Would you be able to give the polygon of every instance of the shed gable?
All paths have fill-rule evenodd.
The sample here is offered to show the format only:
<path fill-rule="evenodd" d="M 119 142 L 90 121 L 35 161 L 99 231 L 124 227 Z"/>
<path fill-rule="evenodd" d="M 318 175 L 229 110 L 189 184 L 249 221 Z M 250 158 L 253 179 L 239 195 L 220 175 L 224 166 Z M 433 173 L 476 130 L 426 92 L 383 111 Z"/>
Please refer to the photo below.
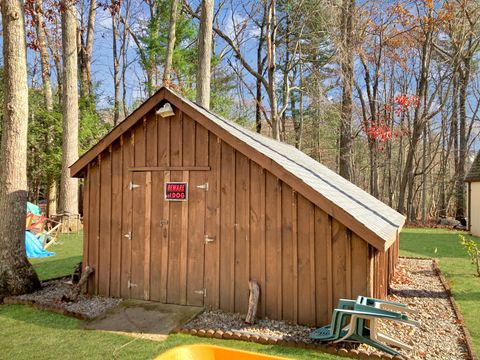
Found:
<path fill-rule="evenodd" d="M 192 118 L 234 148 L 242 153 L 279 178 L 332 216 L 338 219 L 347 226 L 376 248 L 385 252 L 396 240 L 405 220 L 405 217 L 362 190 L 293 147 L 273 140 L 247 130 L 236 124 L 220 118 L 186 99 L 165 88 L 162 88 L 88 152 L 77 161 L 71 168 L 72 176 L 79 176 L 87 164 L 150 111 L 154 111 L 165 99 L 181 111 Z"/>
<path fill-rule="evenodd" d="M 242 313 L 246 312 L 248 300 L 248 281 L 256 278 L 262 290 L 258 315 L 310 325 L 324 325 L 338 299 L 360 295 L 385 296 L 389 274 L 388 265 L 394 262 L 393 246 L 386 254 L 376 250 L 353 231 L 323 210 L 280 178 L 210 131 L 177 108 L 175 117 L 163 119 L 152 110 L 128 129 L 86 166 L 84 262 L 95 269 L 94 280 L 89 282 L 89 292 L 118 297 L 143 299 L 179 304 L 196 304 L 202 300 L 206 306 Z M 188 202 L 165 202 L 162 195 L 166 181 L 187 181 L 192 189 Z M 201 281 L 208 295 L 199 295 Z M 208 183 L 208 191 L 196 187 Z M 205 236 L 212 241 L 204 242 Z"/>

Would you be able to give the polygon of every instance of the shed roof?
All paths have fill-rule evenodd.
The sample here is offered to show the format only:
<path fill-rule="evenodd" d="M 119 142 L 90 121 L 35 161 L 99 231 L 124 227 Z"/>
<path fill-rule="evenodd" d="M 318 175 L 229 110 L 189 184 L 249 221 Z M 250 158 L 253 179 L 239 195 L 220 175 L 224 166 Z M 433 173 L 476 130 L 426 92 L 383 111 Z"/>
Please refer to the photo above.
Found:
<path fill-rule="evenodd" d="M 479 152 L 476 157 L 465 179 L 466 182 L 475 182 L 480 181 L 480 152 Z"/>
<path fill-rule="evenodd" d="M 113 129 L 109 134 L 71 166 L 71 176 L 82 176 L 83 169 L 114 141 L 163 100 L 167 101 L 191 117 L 226 142 L 255 161 L 291 186 L 334 218 L 336 218 L 345 225 L 379 250 L 386 251 L 396 239 L 405 220 L 404 216 L 291 145 L 277 141 L 246 129 L 236 123 L 224 119 L 166 88 L 162 88 L 144 103 L 123 122 Z"/>

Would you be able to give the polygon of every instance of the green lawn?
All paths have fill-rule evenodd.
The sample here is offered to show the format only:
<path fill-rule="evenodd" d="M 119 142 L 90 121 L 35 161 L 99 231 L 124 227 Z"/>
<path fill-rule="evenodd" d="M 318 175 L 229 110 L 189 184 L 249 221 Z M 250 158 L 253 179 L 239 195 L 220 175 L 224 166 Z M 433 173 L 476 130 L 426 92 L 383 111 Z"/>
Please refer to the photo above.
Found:
<path fill-rule="evenodd" d="M 41 280 L 44 280 L 59 277 L 71 274 L 76 264 L 82 260 L 82 244 L 83 237 L 82 233 L 72 234 L 61 234 L 58 240 L 58 244 L 51 245 L 47 250 L 57 253 L 55 256 L 44 258 L 37 258 L 31 259 L 31 262 L 34 266 Z"/>
<path fill-rule="evenodd" d="M 179 345 L 199 343 L 207 343 L 257 352 L 273 354 L 298 359 L 317 359 L 321 360 L 338 359 L 337 357 L 317 352 L 276 346 L 268 346 L 238 341 L 209 339 L 201 338 L 180 334 L 171 336 L 164 342 L 149 341 L 105 332 L 79 329 L 80 321 L 75 319 L 52 313 L 33 309 L 27 306 L 15 305 L 2 305 L 0 309 L 0 345 L 1 351 L 0 358 L 5 359 L 131 359 L 151 359 L 168 349 Z"/>
<path fill-rule="evenodd" d="M 17 305 L 0 305 L 0 358 L 11 359 L 91 359 L 151 359 L 170 348 L 180 345 L 200 343 L 206 343 L 297 359 L 312 359 L 325 360 L 340 359 L 335 356 L 321 353 L 316 351 L 250 343 L 241 341 L 209 339 L 180 334 L 173 335 L 163 342 L 150 341 L 111 333 L 91 330 L 84 330 L 80 329 L 81 321 L 50 312 L 37 310 L 27 306 Z M 61 245 L 53 245 L 49 250 L 57 253 L 55 257 L 40 259 L 33 259 L 32 262 L 41 279 L 52 278 L 70 274 L 75 265 L 81 260 L 82 246 L 82 239 L 81 234 L 63 235 L 60 239 Z"/>
<path fill-rule="evenodd" d="M 1 305 L 0 310 L 0 340 L 1 358 L 28 359 L 32 358 L 43 359 L 52 359 L 60 357 L 66 359 L 151 359 L 162 352 L 177 345 L 199 343 L 208 343 L 299 359 L 340 359 L 337 357 L 313 351 L 275 346 L 268 346 L 238 341 L 207 339 L 184 335 L 172 335 L 164 342 L 157 342 L 133 338 L 121 335 L 97 331 L 80 329 L 81 321 L 49 312 L 36 310 L 27 306 L 13 305 Z M 436 229 L 405 229 L 401 235 L 401 256 L 434 257 L 438 259 L 441 268 L 451 285 L 457 302 L 462 312 L 473 339 L 476 352 L 480 351 L 480 279 L 473 276 L 475 269 L 468 259 L 458 240 L 458 233 L 452 231 Z M 69 274 L 77 263 L 81 260 L 82 246 L 81 234 L 71 234 L 60 237 L 61 245 L 53 245 L 50 250 L 56 252 L 56 257 L 31 260 L 41 279 L 57 277 Z"/>
<path fill-rule="evenodd" d="M 438 259 L 441 270 L 447 279 L 452 289 L 454 297 L 462 313 L 473 340 L 475 352 L 480 354 L 480 278 L 473 276 L 476 272 L 475 267 L 468 258 L 458 239 L 458 232 L 441 229 L 417 229 L 409 228 L 403 230 L 401 234 L 400 251 L 400 256 L 433 257 Z M 480 244 L 480 238 L 471 237 L 474 239 Z"/>

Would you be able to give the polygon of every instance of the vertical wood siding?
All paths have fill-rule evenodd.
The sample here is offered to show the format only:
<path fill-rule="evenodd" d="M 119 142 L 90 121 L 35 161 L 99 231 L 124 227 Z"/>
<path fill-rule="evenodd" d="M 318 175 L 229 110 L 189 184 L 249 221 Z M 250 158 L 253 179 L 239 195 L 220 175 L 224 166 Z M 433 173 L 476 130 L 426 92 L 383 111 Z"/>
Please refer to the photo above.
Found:
<path fill-rule="evenodd" d="M 153 300 L 168 303 L 197 305 L 244 313 L 248 305 L 248 280 L 257 279 L 261 289 L 259 315 L 310 325 L 323 325 L 330 320 L 331 312 L 339 298 L 353 298 L 360 294 L 384 297 L 398 257 L 398 241 L 385 253 L 381 253 L 291 187 L 221 140 L 177 109 L 175 117 L 165 119 L 149 114 L 88 166 L 84 194 L 85 212 L 84 261 L 95 268 L 96 272 L 88 287 L 89 292 L 112 296 Z M 166 181 L 184 181 L 189 183 L 189 200 L 185 202 L 164 202 L 164 185 Z M 209 171 L 188 170 L 162 171 L 131 171 L 136 167 L 210 167 Z M 208 183 L 208 191 L 196 187 Z M 131 190 L 130 183 L 140 186 Z M 205 236 L 214 241 L 205 242 Z"/>

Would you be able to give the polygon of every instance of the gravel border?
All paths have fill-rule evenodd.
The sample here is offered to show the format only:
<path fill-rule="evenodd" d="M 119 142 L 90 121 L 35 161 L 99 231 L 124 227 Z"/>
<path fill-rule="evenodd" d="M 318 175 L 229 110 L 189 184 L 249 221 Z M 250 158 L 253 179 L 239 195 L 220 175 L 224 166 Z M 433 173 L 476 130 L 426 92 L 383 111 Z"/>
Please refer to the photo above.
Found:
<path fill-rule="evenodd" d="M 410 317 L 421 320 L 422 324 L 420 329 L 407 328 L 401 325 L 397 326 L 384 326 L 383 331 L 415 346 L 415 351 L 410 354 L 403 352 L 405 358 L 420 359 L 467 359 L 478 360 L 472 348 L 471 338 L 456 304 L 452 296 L 451 291 L 435 260 L 422 258 L 400 258 L 398 270 L 391 287 L 393 293 L 388 297 L 395 301 L 403 302 L 413 308 L 419 309 L 420 313 Z M 265 319 L 259 320 L 255 326 L 248 326 L 243 323 L 244 316 L 237 314 L 233 314 L 220 311 L 206 311 L 181 328 L 177 332 L 206 337 L 250 341 L 266 344 L 290 346 L 315 349 L 324 352 L 355 358 L 390 359 L 403 357 L 393 357 L 363 344 L 355 347 L 350 343 L 345 343 L 335 346 L 315 343 L 307 337 L 311 329 L 307 327 L 291 325 L 284 322 Z"/>
<path fill-rule="evenodd" d="M 72 285 L 68 282 L 69 278 L 63 278 L 61 279 L 49 280 L 42 283 L 42 289 L 34 293 L 4 298 L 3 301 L 6 304 L 18 304 L 29 305 L 38 309 L 50 311 L 77 318 L 83 320 L 91 320 L 104 314 L 110 309 L 119 305 L 122 300 L 120 299 L 97 296 L 92 296 L 81 294 L 76 302 L 61 302 L 62 296 L 68 294 Z"/>

